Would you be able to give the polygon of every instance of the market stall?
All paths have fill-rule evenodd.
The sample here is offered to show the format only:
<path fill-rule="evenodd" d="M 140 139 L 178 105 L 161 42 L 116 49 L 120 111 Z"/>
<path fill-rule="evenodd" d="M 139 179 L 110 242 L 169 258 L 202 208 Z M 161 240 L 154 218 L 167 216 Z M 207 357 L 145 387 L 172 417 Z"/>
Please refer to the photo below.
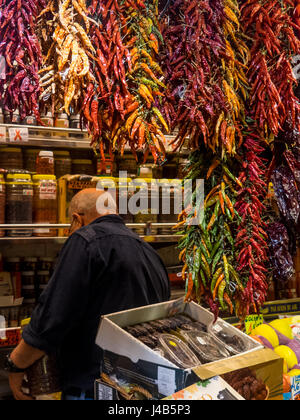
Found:
<path fill-rule="evenodd" d="M 226 382 L 237 399 L 282 399 L 282 371 L 296 373 L 299 366 L 296 329 L 300 312 L 300 154 L 299 119 L 300 6 L 297 0 L 265 1 L 211 0 L 202 2 L 183 0 L 0 0 L 0 354 L 7 354 L 20 342 L 22 322 L 30 317 L 40 295 L 49 282 L 57 256 L 67 239 L 70 225 L 68 207 L 73 196 L 82 189 L 113 185 L 120 213 L 127 225 L 158 251 L 167 268 L 172 287 L 171 301 L 183 298 L 191 320 L 205 323 L 203 333 L 213 335 L 212 326 L 230 329 L 230 338 L 241 335 L 241 340 L 254 346 L 249 356 L 235 362 L 237 354 L 219 354 L 220 369 L 205 370 L 206 361 L 200 358 L 190 365 L 196 377 L 193 383 L 179 382 L 183 387 L 162 388 L 166 392 L 153 394 L 139 382 L 134 385 L 143 388 L 142 398 L 167 398 L 190 386 L 219 377 L 217 396 Z M 158 343 L 146 339 L 140 347 L 135 341 L 144 335 L 133 335 L 132 343 L 120 330 L 120 339 L 138 347 L 141 360 L 175 369 L 185 368 L 156 354 Z M 96 394 L 130 399 L 131 392 L 104 368 Z M 183 353 L 191 351 L 192 339 L 176 325 L 157 330 L 184 348 Z M 288 341 L 264 335 L 264 324 L 289 318 Z M 173 315 L 170 308 L 160 313 L 145 315 L 144 324 Z M 277 348 L 292 341 L 293 353 L 286 370 L 286 355 Z M 10 397 L 5 374 L 0 377 L 0 399 Z M 146 210 L 131 212 L 132 204 L 146 202 Z M 211 354 L 218 351 L 218 340 L 213 344 L 203 339 Z M 107 330 L 99 345 L 103 346 L 113 333 Z M 273 367 L 277 373 L 260 387 Z M 250 321 L 263 330 L 256 334 L 255 327 L 248 329 Z M 136 326 L 134 319 L 126 325 L 117 325 L 122 328 Z M 114 346 L 105 350 L 116 353 L 118 337 Z M 257 386 L 251 394 L 251 382 Z M 201 201 L 200 187 L 205 191 Z M 245 379 L 243 386 L 234 386 Z M 202 396 L 200 389 L 192 392 Z"/>

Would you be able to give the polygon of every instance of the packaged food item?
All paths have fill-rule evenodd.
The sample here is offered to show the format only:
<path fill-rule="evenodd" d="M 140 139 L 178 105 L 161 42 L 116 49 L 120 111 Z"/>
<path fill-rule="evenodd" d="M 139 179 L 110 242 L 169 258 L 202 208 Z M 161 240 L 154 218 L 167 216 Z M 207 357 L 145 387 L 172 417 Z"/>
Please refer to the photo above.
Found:
<path fill-rule="evenodd" d="M 56 177 L 52 175 L 34 175 L 33 178 L 34 194 L 33 217 L 34 223 L 47 224 L 56 224 L 57 222 L 58 205 L 57 200 L 57 184 Z M 34 236 L 41 237 L 53 237 L 57 236 L 57 229 L 34 229 Z"/>
<path fill-rule="evenodd" d="M 36 166 L 36 170 L 37 174 L 50 175 L 54 175 L 55 170 L 54 167 L 54 155 L 52 151 L 40 151 L 37 157 Z"/>
<path fill-rule="evenodd" d="M 95 175 L 95 171 L 94 166 L 92 160 L 88 159 L 76 159 L 72 160 L 72 172 L 73 174 L 86 175 L 91 175 L 91 176 Z"/>
<path fill-rule="evenodd" d="M 27 257 L 25 258 L 24 258 L 21 264 L 22 270 L 24 272 L 29 271 L 33 271 L 33 273 L 36 269 L 37 264 L 38 260 L 38 258 L 36 257 Z"/>
<path fill-rule="evenodd" d="M 53 355 L 47 355 L 42 358 L 36 362 L 26 370 L 26 376 L 27 376 L 29 392 L 31 396 L 36 397 L 43 395 L 53 394 L 61 391 L 61 379 L 57 363 L 57 358 Z"/>
<path fill-rule="evenodd" d="M 209 326 L 209 333 L 219 340 L 221 345 L 223 344 L 228 352 L 232 355 L 236 355 L 244 352 L 251 349 L 251 345 L 247 342 L 246 342 L 240 337 L 236 334 L 234 334 L 230 328 L 224 324 L 221 325 L 217 323 Z"/>
<path fill-rule="evenodd" d="M 3 169 L 9 170 L 14 169 L 23 169 L 23 160 L 22 149 L 17 147 L 3 147 L 2 149 L 1 147 L 0 160 L 0 168 Z"/>
<path fill-rule="evenodd" d="M 54 119 L 51 112 L 46 113 L 48 114 L 41 115 L 41 120 L 47 128 L 48 127 L 53 127 L 54 125 Z M 52 137 L 52 132 L 50 131 L 43 130 L 39 132 L 39 135 L 43 137 Z"/>
<path fill-rule="evenodd" d="M 6 188 L 7 188 L 6 207 L 6 224 L 32 224 L 33 195 L 33 186 L 30 174 L 8 174 Z M 14 229 L 6 231 L 8 236 L 32 236 L 32 229 Z"/>
<path fill-rule="evenodd" d="M 55 174 L 58 180 L 62 176 L 71 174 L 72 170 L 72 162 L 70 152 L 65 150 L 61 150 L 63 151 L 56 151 L 54 152 L 55 164 Z"/>
<path fill-rule="evenodd" d="M 203 363 L 208 363 L 230 357 L 230 355 L 223 345 L 211 335 L 207 333 L 199 331 L 191 331 L 184 334 L 187 342 L 190 347 L 201 361 Z"/>
<path fill-rule="evenodd" d="M 201 363 L 194 353 L 182 340 L 175 336 L 170 334 L 161 334 L 159 338 L 159 344 L 164 353 L 164 357 L 169 360 L 173 363 L 180 368 L 187 369 L 195 367 L 200 365 Z"/>
<path fill-rule="evenodd" d="M 36 164 L 38 155 L 40 151 L 39 149 L 25 149 L 24 154 L 25 169 L 30 172 L 33 173 L 37 172 L 36 171 Z"/>
<path fill-rule="evenodd" d="M 54 125 L 54 127 L 59 128 L 63 128 L 67 130 L 69 127 L 69 122 L 68 115 L 64 113 L 60 113 L 55 116 Z M 53 137 L 60 138 L 68 138 L 68 132 L 66 131 L 60 130 L 62 131 L 53 132 Z"/>
<path fill-rule="evenodd" d="M 5 211 L 6 193 L 6 189 L 4 177 L 1 173 L 0 175 L 0 224 L 5 224 Z M 6 236 L 5 235 L 5 230 L 0 230 L 0 237 Z"/>
<path fill-rule="evenodd" d="M 143 337 L 139 337 L 139 341 L 140 341 L 148 347 L 150 347 L 152 349 L 156 348 L 157 344 L 157 340 L 152 340 L 154 339 L 150 336 L 141 336 Z"/>

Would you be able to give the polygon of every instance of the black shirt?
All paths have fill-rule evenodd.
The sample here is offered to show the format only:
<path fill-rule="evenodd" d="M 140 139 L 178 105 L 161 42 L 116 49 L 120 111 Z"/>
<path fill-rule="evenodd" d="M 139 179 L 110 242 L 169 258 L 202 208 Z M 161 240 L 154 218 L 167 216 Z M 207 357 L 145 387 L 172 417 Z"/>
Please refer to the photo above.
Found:
<path fill-rule="evenodd" d="M 63 378 L 63 389 L 70 387 L 78 387 L 84 390 L 92 389 L 95 379 L 99 377 L 101 354 L 100 348 L 95 344 L 95 340 L 101 316 L 103 315 L 169 300 L 170 296 L 170 287 L 167 272 L 156 251 L 125 226 L 120 216 L 110 215 L 98 219 L 86 227 L 81 228 L 70 237 L 62 249 L 54 272 L 47 287 L 40 297 L 37 305 L 33 312 L 30 323 L 23 332 L 23 338 L 26 343 L 49 354 L 58 352 Z"/>

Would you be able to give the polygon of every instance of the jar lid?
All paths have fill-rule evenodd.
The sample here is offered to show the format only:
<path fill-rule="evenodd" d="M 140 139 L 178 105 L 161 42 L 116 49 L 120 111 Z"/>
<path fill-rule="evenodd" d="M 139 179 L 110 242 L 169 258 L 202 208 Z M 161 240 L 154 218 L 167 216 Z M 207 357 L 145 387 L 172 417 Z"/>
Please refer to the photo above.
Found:
<path fill-rule="evenodd" d="M 53 157 L 54 155 L 52 151 L 40 151 L 39 154 L 39 156 L 44 157 Z"/>
<path fill-rule="evenodd" d="M 68 119 L 68 115 L 65 113 L 58 113 L 60 114 L 56 114 L 56 118 L 59 118 Z"/>
<path fill-rule="evenodd" d="M 70 156 L 70 152 L 68 151 L 63 150 L 59 151 L 54 151 L 54 156 Z"/>
<path fill-rule="evenodd" d="M 3 147 L 5 148 L 1 148 L 1 152 L 3 152 L 1 153 L 6 152 L 21 153 L 22 151 L 22 149 L 21 148 L 9 147 Z"/>
<path fill-rule="evenodd" d="M 33 175 L 32 179 L 34 180 L 32 181 L 47 180 L 51 180 L 56 181 L 56 176 L 54 175 L 50 175 L 44 174 L 46 175 L 40 174 L 35 174 L 37 175 Z"/>
<path fill-rule="evenodd" d="M 34 276 L 35 274 L 35 272 L 33 271 L 24 271 L 20 274 L 22 274 L 22 276 Z"/>
<path fill-rule="evenodd" d="M 92 160 L 86 159 L 75 159 L 71 162 L 74 164 L 92 164 Z"/>
<path fill-rule="evenodd" d="M 31 175 L 29 174 L 25 174 L 21 173 L 23 174 L 9 174 L 7 175 L 7 179 L 26 180 L 30 180 L 31 182 Z"/>
<path fill-rule="evenodd" d="M 48 271 L 44 270 L 46 271 L 39 271 L 38 270 L 37 275 L 41 275 L 50 276 L 50 272 L 47 270 Z"/>

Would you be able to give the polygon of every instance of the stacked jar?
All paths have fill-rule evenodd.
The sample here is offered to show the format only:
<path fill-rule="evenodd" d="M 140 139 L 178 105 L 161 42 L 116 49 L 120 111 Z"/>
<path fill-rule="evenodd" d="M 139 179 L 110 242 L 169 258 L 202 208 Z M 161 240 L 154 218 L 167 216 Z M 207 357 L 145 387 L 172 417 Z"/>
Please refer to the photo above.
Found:
<path fill-rule="evenodd" d="M 93 163 L 93 161 L 89 159 L 76 159 L 72 160 L 72 174 L 85 175 L 94 176 L 96 171 L 95 171 Z"/>
<path fill-rule="evenodd" d="M 6 224 L 32 224 L 33 196 L 33 186 L 30 174 L 20 174 L 8 174 L 6 188 L 7 192 L 6 199 Z M 27 237 L 32 235 L 32 229 L 14 229 L 7 232 L 8 236 L 23 236 Z"/>
<path fill-rule="evenodd" d="M 52 151 L 40 151 L 37 157 L 36 166 L 36 170 L 37 174 L 50 175 L 54 175 L 55 171 L 54 166 L 54 155 Z"/>
<path fill-rule="evenodd" d="M 0 224 L 4 224 L 5 222 L 5 210 L 6 194 L 6 190 L 4 177 L 1 173 L 0 176 Z M 0 237 L 1 237 L 5 236 L 5 232 L 4 230 L 0 230 Z"/>
<path fill-rule="evenodd" d="M 65 175 L 67 175 L 71 174 L 72 170 L 72 162 L 70 154 L 70 153 L 71 152 L 62 150 L 63 151 L 56 151 L 54 152 L 55 162 L 55 173 L 57 180 Z"/>
<path fill-rule="evenodd" d="M 2 149 L 1 147 L 0 160 L 0 168 L 3 169 L 10 170 L 15 169 L 19 169 L 19 170 L 23 169 L 23 161 L 22 150 L 21 148 L 11 147 L 3 147 Z"/>
<path fill-rule="evenodd" d="M 33 176 L 34 197 L 33 214 L 33 219 L 34 223 L 39 224 L 57 224 L 57 183 L 55 175 L 42 174 L 38 174 Z M 39 237 L 53 237 L 57 236 L 57 229 L 41 228 L 43 229 L 34 229 L 34 236 Z"/>
<path fill-rule="evenodd" d="M 30 172 L 35 173 L 36 171 L 36 166 L 37 158 L 39 154 L 40 150 L 38 149 L 26 149 L 24 153 L 25 169 Z"/>

